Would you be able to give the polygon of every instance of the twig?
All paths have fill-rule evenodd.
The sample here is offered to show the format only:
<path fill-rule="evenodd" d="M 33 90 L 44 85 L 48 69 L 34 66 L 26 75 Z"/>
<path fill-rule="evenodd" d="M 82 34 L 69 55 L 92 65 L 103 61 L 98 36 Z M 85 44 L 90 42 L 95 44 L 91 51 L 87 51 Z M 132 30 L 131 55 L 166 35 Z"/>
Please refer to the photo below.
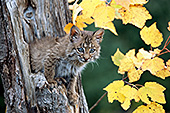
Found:
<path fill-rule="evenodd" d="M 130 85 L 135 88 L 138 89 L 139 89 L 137 86 L 126 81 L 123 81 L 127 84 Z"/>
<path fill-rule="evenodd" d="M 108 92 L 105 92 L 94 105 L 90 108 L 89 112 L 97 106 L 98 104 L 104 97 L 107 93 Z"/>

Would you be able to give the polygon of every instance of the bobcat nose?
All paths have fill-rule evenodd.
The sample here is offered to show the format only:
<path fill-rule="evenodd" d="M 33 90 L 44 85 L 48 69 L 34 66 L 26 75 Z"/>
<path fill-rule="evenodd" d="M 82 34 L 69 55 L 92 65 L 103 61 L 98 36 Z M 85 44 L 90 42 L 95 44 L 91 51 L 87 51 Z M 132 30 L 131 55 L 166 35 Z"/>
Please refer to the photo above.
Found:
<path fill-rule="evenodd" d="M 84 55 L 84 61 L 87 62 L 89 58 L 89 55 Z"/>
<path fill-rule="evenodd" d="M 87 62 L 88 58 L 84 58 L 85 62 Z"/>

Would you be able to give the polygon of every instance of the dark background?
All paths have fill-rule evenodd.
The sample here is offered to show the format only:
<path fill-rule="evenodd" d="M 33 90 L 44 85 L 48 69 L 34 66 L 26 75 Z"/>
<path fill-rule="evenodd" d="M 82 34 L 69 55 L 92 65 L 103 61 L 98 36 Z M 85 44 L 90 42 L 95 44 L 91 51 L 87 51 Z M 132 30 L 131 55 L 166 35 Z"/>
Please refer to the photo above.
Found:
<path fill-rule="evenodd" d="M 147 46 L 140 37 L 140 29 L 130 24 L 124 25 L 123 25 L 121 20 L 114 20 L 114 23 L 117 30 L 118 36 L 116 36 L 112 33 L 110 31 L 106 30 L 105 31 L 104 39 L 101 45 L 102 46 L 101 55 L 100 59 L 96 62 L 98 63 L 89 64 L 85 70 L 83 71 L 82 80 L 89 108 L 104 94 L 103 88 L 107 86 L 107 85 L 115 80 L 119 80 L 123 76 L 117 73 L 118 67 L 113 64 L 110 56 L 114 54 L 115 53 L 117 48 L 119 48 L 121 52 L 126 53 L 131 49 L 136 49 L 136 53 L 139 48 L 144 48 L 145 50 L 149 50 L 151 46 Z M 163 45 L 158 48 L 162 48 L 166 40 L 170 34 L 170 33 L 167 29 L 168 23 L 169 20 L 170 22 L 170 0 L 150 0 L 145 6 L 149 11 L 152 16 L 153 19 L 146 22 L 146 26 L 149 26 L 155 22 L 157 22 L 157 26 L 161 33 L 163 34 L 164 40 L 162 44 Z M 120 103 L 116 101 L 112 103 L 108 103 L 108 102 L 106 95 L 102 100 L 91 112 L 92 113 L 130 113 L 140 105 L 142 104 L 142 102 L 136 103 L 133 100 L 131 106 L 129 110 L 125 111 L 120 107 Z M 148 72 L 146 71 L 141 77 L 140 81 L 136 83 L 143 84 L 147 81 L 155 81 L 166 87 L 165 96 L 167 103 L 163 106 L 166 111 L 170 113 L 170 77 L 164 80 L 152 75 Z M 2 82 L 0 82 L 1 83 L 0 90 L 1 91 L 0 96 L 0 109 L 2 113 L 5 111 L 5 107 L 3 93 L 3 89 Z M 170 53 L 166 54 L 161 56 L 166 62 L 170 57 Z M 98 29 L 94 27 L 94 23 L 88 27 L 87 28 L 86 30 L 90 30 L 93 31 Z M 168 47 L 170 50 L 170 45 Z"/>

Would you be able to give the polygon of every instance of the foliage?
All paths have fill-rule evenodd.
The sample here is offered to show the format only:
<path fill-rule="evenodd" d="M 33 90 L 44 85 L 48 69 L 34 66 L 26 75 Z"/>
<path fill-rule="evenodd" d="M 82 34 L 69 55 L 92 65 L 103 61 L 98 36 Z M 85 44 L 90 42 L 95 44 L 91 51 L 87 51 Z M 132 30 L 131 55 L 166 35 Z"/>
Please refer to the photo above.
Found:
<path fill-rule="evenodd" d="M 124 55 L 118 48 L 115 54 L 111 58 L 115 65 L 119 66 L 118 73 L 123 74 L 122 80 L 114 81 L 107 86 L 104 90 L 106 90 L 108 94 L 108 100 L 111 104 L 115 99 L 121 103 L 121 107 L 125 110 L 129 109 L 131 104 L 131 100 L 135 100 L 136 103 L 141 101 L 145 104 L 140 106 L 132 113 L 154 112 L 165 113 L 165 111 L 161 105 L 166 103 L 164 92 L 166 88 L 158 83 L 154 82 L 147 82 L 143 85 L 139 84 L 135 84 L 135 82 L 139 81 L 143 72 L 148 71 L 153 75 L 162 79 L 170 76 L 170 58 L 168 61 L 164 61 L 160 56 L 166 53 L 170 53 L 170 51 L 167 47 L 170 43 L 169 36 L 162 49 L 158 48 L 162 43 L 163 39 L 162 33 L 158 30 L 156 26 L 156 22 L 151 25 L 152 26 L 146 27 L 145 24 L 146 20 L 153 19 L 149 12 L 144 6 L 149 0 L 105 0 L 107 1 L 101 0 L 83 0 L 79 5 L 77 0 L 70 7 L 73 13 L 72 19 L 73 23 L 66 24 L 65 31 L 68 33 L 73 24 L 80 28 L 82 31 L 88 24 L 95 23 L 95 27 L 99 27 L 101 28 L 108 29 L 116 35 L 118 35 L 115 28 L 113 23 L 114 19 L 121 19 L 124 25 L 125 24 L 129 23 L 141 29 L 140 33 L 141 39 L 146 43 L 144 44 L 150 45 L 150 50 L 148 51 L 143 48 L 139 49 L 137 53 L 135 53 L 135 49 L 130 50 Z M 170 30 L 170 21 L 169 26 L 167 29 Z"/>

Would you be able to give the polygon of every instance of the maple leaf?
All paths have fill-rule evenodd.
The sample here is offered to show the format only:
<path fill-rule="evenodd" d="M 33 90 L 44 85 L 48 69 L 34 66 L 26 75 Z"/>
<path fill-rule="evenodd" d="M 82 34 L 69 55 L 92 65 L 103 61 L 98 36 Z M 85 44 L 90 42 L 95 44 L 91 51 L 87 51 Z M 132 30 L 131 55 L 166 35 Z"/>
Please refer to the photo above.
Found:
<path fill-rule="evenodd" d="M 165 109 L 164 111 L 163 106 L 157 103 L 153 102 L 151 102 L 151 104 L 146 105 L 148 106 L 143 105 L 139 106 L 135 111 L 132 112 L 134 113 L 165 113 Z"/>
<path fill-rule="evenodd" d="M 111 22 L 103 23 L 103 25 L 99 24 L 100 25 L 96 24 L 95 23 L 95 27 L 100 27 L 101 28 L 108 29 L 116 35 L 118 35 L 115 28 L 114 24 L 110 21 Z"/>
<path fill-rule="evenodd" d="M 139 50 L 137 54 L 137 58 L 140 60 L 147 59 L 151 59 L 152 58 L 152 54 L 142 48 L 140 49 Z"/>
<path fill-rule="evenodd" d="M 141 87 L 138 91 L 138 95 L 142 101 L 148 104 L 149 104 L 151 103 L 148 98 L 149 96 L 153 102 L 154 101 L 165 104 L 166 102 L 163 91 L 166 89 L 166 88 L 159 84 L 155 82 L 146 82 L 144 87 Z"/>
<path fill-rule="evenodd" d="M 120 51 L 118 47 L 117 50 L 115 54 L 113 55 L 115 56 L 111 56 L 112 60 L 113 61 L 115 65 L 119 66 L 120 65 L 120 61 L 124 58 L 124 54 L 121 52 Z"/>
<path fill-rule="evenodd" d="M 163 38 L 162 33 L 158 32 L 160 31 L 156 28 L 156 22 L 154 23 L 149 27 L 147 27 L 145 26 L 140 32 L 140 34 L 142 39 L 147 45 L 151 44 L 152 47 L 156 47 L 160 46 L 162 41 L 163 41 Z"/>
<path fill-rule="evenodd" d="M 121 105 L 124 110 L 125 110 L 129 109 L 131 102 L 129 102 L 133 99 L 135 99 L 136 103 L 137 102 L 140 100 L 137 95 L 137 89 L 133 88 L 128 85 L 125 85 L 124 88 L 123 86 L 119 92 L 125 96 L 125 100 L 124 101 Z"/>
<path fill-rule="evenodd" d="M 118 73 L 123 74 L 136 66 L 134 64 L 133 62 L 134 57 L 135 58 L 134 54 L 135 56 L 135 49 L 131 50 L 129 50 L 126 54 L 124 58 L 120 61 L 120 65 L 118 71 Z"/>
<path fill-rule="evenodd" d="M 95 21 L 91 18 L 88 18 L 87 16 L 87 18 L 82 15 L 78 16 L 77 15 L 76 22 L 76 26 L 81 30 L 83 30 L 84 27 L 86 27 L 88 26 L 84 23 L 90 24 L 94 22 Z"/>
<path fill-rule="evenodd" d="M 156 57 L 152 59 L 146 59 L 143 64 L 142 66 L 142 70 L 144 71 L 147 70 L 151 72 L 151 74 L 156 75 L 157 72 L 163 69 L 164 69 L 165 65 L 164 66 L 164 61 L 160 58 Z"/>
<path fill-rule="evenodd" d="M 119 62 L 121 62 L 118 70 L 118 73 L 122 74 L 126 74 L 124 73 L 127 72 L 135 67 L 135 66 L 132 59 L 126 57 L 124 58 Z"/>
<path fill-rule="evenodd" d="M 125 72 L 129 72 L 126 74 L 128 74 L 129 82 L 134 82 L 139 80 L 143 71 L 139 69 L 136 69 L 136 65 L 140 65 L 138 64 L 142 65 L 142 60 L 140 64 L 138 60 L 135 56 L 135 49 L 131 49 L 133 50 L 128 51 L 124 57 L 120 62 L 119 69 L 118 68 L 118 73 L 123 74 L 125 74 Z"/>
<path fill-rule="evenodd" d="M 170 75 L 170 71 L 168 70 L 166 69 L 168 68 L 165 68 L 157 72 L 155 76 L 159 77 L 163 79 L 165 79 L 165 77 L 169 77 Z"/>
<path fill-rule="evenodd" d="M 129 0 L 132 2 L 130 4 L 134 5 L 137 4 L 142 4 L 140 5 L 145 4 L 148 2 L 150 1 L 148 0 Z"/>
<path fill-rule="evenodd" d="M 125 96 L 118 91 L 120 91 L 123 86 L 124 88 L 124 82 L 121 80 L 117 80 L 119 81 L 115 81 L 111 83 L 106 87 L 107 88 L 102 89 L 108 92 L 108 100 L 111 104 L 114 100 L 118 100 L 121 104 L 122 103 L 125 101 Z"/>
<path fill-rule="evenodd" d="M 121 8 L 119 11 L 120 15 L 121 13 L 123 24 L 125 24 L 130 23 L 140 28 L 142 28 L 145 24 L 146 20 L 151 19 L 152 19 L 151 15 L 149 13 L 146 8 L 140 5 L 130 5 L 129 10 L 124 9 L 126 8 Z"/>
<path fill-rule="evenodd" d="M 115 2 L 119 5 L 123 6 L 124 8 L 129 9 L 129 6 L 131 2 L 130 0 L 115 0 Z"/>
<path fill-rule="evenodd" d="M 135 67 L 131 69 L 128 71 L 128 74 L 129 82 L 134 82 L 139 80 L 141 76 L 141 75 L 143 72 L 143 71 L 139 69 L 138 71 Z"/>
<path fill-rule="evenodd" d="M 98 5 L 94 11 L 93 16 L 93 17 L 95 21 L 95 27 L 100 27 L 111 30 L 116 36 L 117 34 L 117 33 L 113 23 L 110 21 L 113 21 L 115 16 L 115 9 L 112 7 L 105 4 L 107 3 L 103 3 L 103 4 Z"/>
<path fill-rule="evenodd" d="M 99 5 L 106 2 L 99 0 L 83 0 L 79 5 L 83 8 L 82 12 L 83 16 L 84 16 L 88 18 L 92 16 L 94 12 L 94 11 L 98 5 Z"/>

